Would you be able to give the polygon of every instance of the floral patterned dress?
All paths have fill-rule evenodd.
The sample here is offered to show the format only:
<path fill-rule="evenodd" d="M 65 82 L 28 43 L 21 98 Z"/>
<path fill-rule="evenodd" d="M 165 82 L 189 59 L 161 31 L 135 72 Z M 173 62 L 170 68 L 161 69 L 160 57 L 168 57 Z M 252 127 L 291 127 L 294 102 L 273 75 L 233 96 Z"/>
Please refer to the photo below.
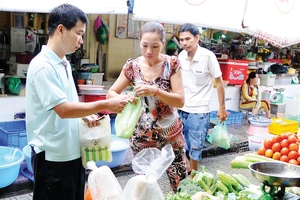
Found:
<path fill-rule="evenodd" d="M 187 170 L 185 158 L 185 152 L 184 148 L 185 142 L 184 137 L 182 132 L 183 126 L 178 114 L 177 108 L 168 105 L 154 96 L 146 96 L 141 99 L 143 104 L 146 108 L 139 120 L 139 121 L 130 140 L 132 149 L 135 154 L 146 148 L 151 148 L 155 147 L 159 149 L 163 148 L 166 144 L 171 144 L 175 155 L 175 159 L 168 169 L 167 173 L 173 190 L 176 191 L 179 182 L 187 176 Z M 134 86 L 140 84 L 155 85 L 165 91 L 170 92 L 172 91 L 170 77 L 182 69 L 176 57 L 165 56 L 160 75 L 153 81 L 149 81 L 145 80 L 140 67 L 141 56 L 135 59 L 129 59 L 123 68 L 125 76 L 131 81 Z"/>

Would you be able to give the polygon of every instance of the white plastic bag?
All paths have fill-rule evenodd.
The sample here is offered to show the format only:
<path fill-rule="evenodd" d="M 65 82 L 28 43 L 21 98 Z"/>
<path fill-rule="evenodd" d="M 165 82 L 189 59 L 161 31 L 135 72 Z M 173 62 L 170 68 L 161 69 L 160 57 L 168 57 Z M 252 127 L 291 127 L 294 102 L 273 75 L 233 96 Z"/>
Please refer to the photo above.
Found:
<path fill-rule="evenodd" d="M 108 166 L 102 166 L 98 168 L 95 163 L 94 161 L 89 161 L 87 164 L 87 169 L 91 169 L 92 170 L 89 175 L 88 180 L 88 188 L 90 191 L 93 200 L 120 200 L 122 191 L 120 184 L 111 170 Z"/>
<path fill-rule="evenodd" d="M 100 125 L 89 128 L 87 124 L 82 120 L 80 118 L 80 143 L 82 162 L 83 166 L 86 167 L 86 163 L 91 160 L 96 161 L 105 161 L 110 162 L 112 161 L 111 144 L 111 132 L 110 119 L 108 115 L 107 115 L 102 119 L 100 121 Z"/>
<path fill-rule="evenodd" d="M 175 157 L 171 144 L 167 144 L 161 151 L 156 148 L 148 148 L 143 150 L 137 154 L 134 158 L 132 162 L 132 167 L 135 173 L 139 174 L 128 181 L 123 191 L 121 199 L 124 200 L 164 200 L 164 196 L 162 191 L 157 182 L 158 179 L 162 176 L 173 161 Z"/>

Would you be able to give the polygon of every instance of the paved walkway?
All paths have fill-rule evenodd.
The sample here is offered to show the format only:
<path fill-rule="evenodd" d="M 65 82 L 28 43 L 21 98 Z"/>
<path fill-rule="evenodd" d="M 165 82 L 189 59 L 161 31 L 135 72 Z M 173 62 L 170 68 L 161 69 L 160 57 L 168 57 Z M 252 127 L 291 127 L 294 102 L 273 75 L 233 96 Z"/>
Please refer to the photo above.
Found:
<path fill-rule="evenodd" d="M 256 181 L 252 176 L 249 170 L 241 169 L 242 170 L 231 169 L 230 164 L 231 160 L 233 160 L 235 156 L 245 153 L 245 151 L 248 151 L 248 135 L 246 132 L 248 128 L 248 122 L 245 121 L 243 124 L 233 125 L 228 125 L 228 132 L 238 138 L 238 143 L 234 144 L 230 149 L 226 150 L 216 147 L 207 142 L 205 144 L 205 148 L 203 152 L 203 159 L 200 164 L 208 168 L 211 173 L 215 173 L 216 168 L 217 169 L 230 173 L 237 173 L 236 171 L 240 172 L 246 175 L 251 181 L 251 182 L 255 183 Z M 23 176 L 21 174 L 16 181 L 11 185 L 5 188 L 0 189 L 0 200 L 6 199 L 15 200 L 32 200 L 32 189 L 33 183 Z M 112 169 L 120 184 L 122 188 L 124 188 L 129 179 L 134 176 L 131 166 L 131 161 L 133 157 L 131 150 L 127 151 L 127 156 L 123 164 L 119 167 Z M 164 194 L 170 193 L 172 192 L 166 173 L 158 181 L 159 184 Z"/>

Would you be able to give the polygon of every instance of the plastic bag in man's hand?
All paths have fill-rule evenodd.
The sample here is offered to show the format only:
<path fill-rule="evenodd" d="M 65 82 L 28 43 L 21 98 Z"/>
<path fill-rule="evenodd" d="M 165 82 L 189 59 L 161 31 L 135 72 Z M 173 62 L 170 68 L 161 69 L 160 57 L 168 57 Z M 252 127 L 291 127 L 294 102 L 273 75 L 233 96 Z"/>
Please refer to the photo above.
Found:
<path fill-rule="evenodd" d="M 214 145 L 215 145 L 222 148 L 226 149 L 230 148 L 230 144 L 231 140 L 228 134 L 227 125 L 226 127 L 226 122 L 222 122 L 222 123 L 217 124 L 212 131 L 212 133 L 208 134 L 207 139 L 207 141 Z"/>
<path fill-rule="evenodd" d="M 115 127 L 116 135 L 119 137 L 127 139 L 131 137 L 133 133 L 135 127 L 142 113 L 143 109 L 143 108 L 141 105 L 141 99 L 139 98 L 137 98 L 137 102 L 135 103 L 129 102 L 125 107 L 122 112 L 117 114 L 115 121 Z"/>
<path fill-rule="evenodd" d="M 79 123 L 80 141 L 81 156 L 83 166 L 85 167 L 87 162 L 91 160 L 96 161 L 103 161 L 110 162 L 112 161 L 111 142 L 111 134 L 110 117 L 107 115 L 101 119 L 99 126 L 89 127 L 81 118 Z"/>
<path fill-rule="evenodd" d="M 152 199 L 159 200 L 164 200 L 164 196 L 162 191 L 157 182 L 158 179 L 162 176 L 173 161 L 175 157 L 171 144 L 167 144 L 161 151 L 156 148 L 148 148 L 143 150 L 137 154 L 134 158 L 132 162 L 132 167 L 135 173 L 140 174 L 140 175 L 134 177 L 129 180 L 124 189 L 122 195 L 122 200 L 154 200 Z"/>

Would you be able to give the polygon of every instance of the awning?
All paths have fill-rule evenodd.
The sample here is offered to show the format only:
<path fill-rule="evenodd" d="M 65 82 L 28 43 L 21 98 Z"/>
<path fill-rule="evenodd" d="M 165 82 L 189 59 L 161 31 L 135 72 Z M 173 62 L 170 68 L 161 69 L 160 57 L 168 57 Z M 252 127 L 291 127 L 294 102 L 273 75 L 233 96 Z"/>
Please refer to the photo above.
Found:
<path fill-rule="evenodd" d="M 74 5 L 78 7 L 88 14 L 127 14 L 128 12 L 127 0 L 84 0 L 63 0 L 65 1 L 57 0 L 50 0 L 46 1 L 38 0 L 4 0 L 0 2 L 0 11 L 19 12 L 23 12 L 44 13 L 48 13 L 55 7 L 63 3 L 69 3 Z"/>
<path fill-rule="evenodd" d="M 236 32 L 244 32 L 257 38 L 264 40 L 274 46 L 281 48 L 295 44 L 300 42 L 300 33 L 297 27 L 297 19 L 300 19 L 300 1 L 294 0 L 209 0 L 153 0 L 149 1 L 145 0 L 134 0 L 133 13 L 133 18 L 136 20 L 151 21 L 156 21 L 164 23 L 177 24 L 182 24 L 188 22 L 203 27 L 222 30 L 226 30 Z"/>
<path fill-rule="evenodd" d="M 253 0 L 249 0 L 247 3 L 247 8 L 245 13 L 244 22 L 245 27 L 244 32 L 257 38 L 259 38 L 271 44 L 271 45 L 281 47 L 279 48 L 290 46 L 300 42 L 300 34 L 297 23 L 297 20 L 300 19 L 300 2 L 295 0 L 275 0 L 271 1 Z"/>
<path fill-rule="evenodd" d="M 240 32 L 242 29 L 242 19 L 244 14 L 245 6 L 245 0 L 153 0 L 149 1 L 145 0 L 134 0 L 133 14 L 133 19 L 137 20 L 148 21 L 156 21 L 164 23 L 178 24 L 182 24 L 187 22 L 192 23 L 198 26 L 222 30 L 226 30 L 236 32 Z"/>

